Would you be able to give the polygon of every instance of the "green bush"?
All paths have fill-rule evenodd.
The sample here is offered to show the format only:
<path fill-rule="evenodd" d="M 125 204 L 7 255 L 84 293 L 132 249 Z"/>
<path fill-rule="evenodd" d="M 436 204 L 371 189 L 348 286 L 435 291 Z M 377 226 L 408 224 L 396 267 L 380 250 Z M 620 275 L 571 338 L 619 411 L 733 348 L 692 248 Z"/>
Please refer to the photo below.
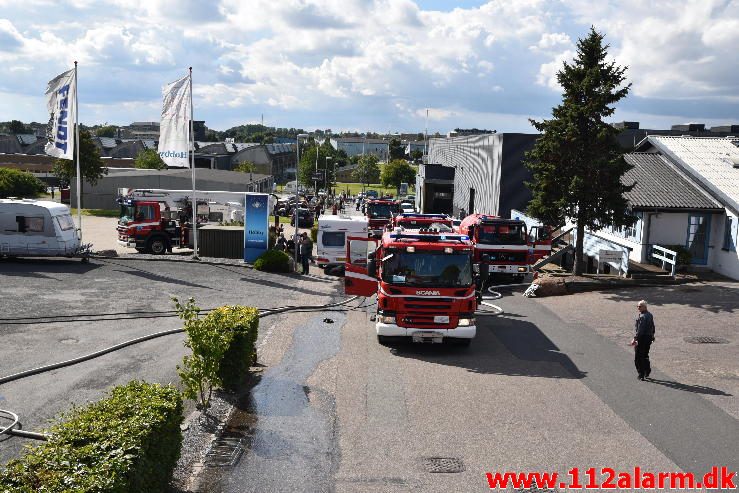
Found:
<path fill-rule="evenodd" d="M 191 297 L 184 305 L 173 297 L 179 315 L 185 322 L 185 331 L 187 335 L 185 345 L 192 350 L 192 354 L 184 357 L 182 365 L 177 368 L 182 381 L 186 397 L 196 400 L 198 409 L 205 409 L 209 407 L 213 388 L 220 387 L 230 390 L 235 390 L 247 374 L 256 357 L 255 346 L 258 333 L 259 316 L 256 308 L 237 306 L 226 306 L 215 309 L 203 318 L 199 318 L 200 309 Z"/>
<path fill-rule="evenodd" d="M 42 181 L 35 177 L 32 173 L 10 168 L 0 168 L 0 198 L 14 197 L 25 198 L 33 198 L 45 191 L 46 187 Z"/>
<path fill-rule="evenodd" d="M 126 385 L 113 388 L 105 399 L 74 410 L 66 415 L 63 420 L 51 427 L 49 440 L 38 446 L 30 447 L 25 457 L 9 462 L 0 475 L 0 491 L 5 493 L 36 492 L 73 492 L 123 493 L 136 491 L 159 492 L 167 491 L 176 463 L 180 455 L 182 440 L 180 425 L 182 421 L 182 402 L 180 393 L 173 387 L 134 381 Z"/>
<path fill-rule="evenodd" d="M 268 250 L 260 256 L 254 263 L 254 268 L 261 271 L 274 272 L 290 272 L 290 256 L 284 252 L 277 250 Z"/>
<path fill-rule="evenodd" d="M 687 266 L 691 264 L 692 256 L 688 249 L 681 245 L 669 245 L 664 248 L 675 251 L 677 254 L 677 266 Z"/>
<path fill-rule="evenodd" d="M 218 371 L 222 388 L 229 390 L 236 390 L 248 374 L 250 366 L 256 363 L 256 342 L 258 334 L 259 318 L 258 310 L 254 307 L 236 306 L 224 306 L 212 311 L 205 317 L 206 321 L 211 322 L 216 326 L 220 327 L 222 331 L 228 332 L 232 335 L 229 346 L 222 358 Z"/>

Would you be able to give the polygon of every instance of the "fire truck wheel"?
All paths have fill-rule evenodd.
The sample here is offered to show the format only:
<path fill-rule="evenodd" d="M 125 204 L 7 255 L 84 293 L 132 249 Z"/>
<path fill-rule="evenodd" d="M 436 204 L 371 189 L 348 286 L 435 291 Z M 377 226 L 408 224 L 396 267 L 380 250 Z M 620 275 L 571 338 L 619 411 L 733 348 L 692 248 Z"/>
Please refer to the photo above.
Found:
<path fill-rule="evenodd" d="M 165 253 L 167 249 L 167 243 L 165 239 L 160 237 L 155 237 L 150 240 L 148 244 L 148 249 L 152 254 L 156 255 L 160 255 Z"/>

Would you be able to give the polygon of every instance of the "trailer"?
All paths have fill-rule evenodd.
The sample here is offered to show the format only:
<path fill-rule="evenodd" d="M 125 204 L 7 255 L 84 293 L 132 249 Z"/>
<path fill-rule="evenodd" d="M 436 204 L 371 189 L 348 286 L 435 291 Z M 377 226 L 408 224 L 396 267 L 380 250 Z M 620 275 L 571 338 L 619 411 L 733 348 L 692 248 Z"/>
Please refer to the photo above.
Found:
<path fill-rule="evenodd" d="M 56 256 L 71 257 L 77 255 L 81 251 L 80 239 L 74 222 L 67 206 L 56 202 L 28 199 L 0 199 L 0 257 L 29 257 L 40 256 L 45 257 Z"/>

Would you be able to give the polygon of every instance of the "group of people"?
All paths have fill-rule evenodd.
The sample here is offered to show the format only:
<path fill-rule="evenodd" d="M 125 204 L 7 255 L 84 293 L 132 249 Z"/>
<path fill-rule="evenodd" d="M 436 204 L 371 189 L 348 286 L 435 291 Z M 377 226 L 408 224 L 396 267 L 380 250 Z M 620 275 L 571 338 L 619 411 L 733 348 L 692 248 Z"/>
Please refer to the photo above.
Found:
<path fill-rule="evenodd" d="M 292 238 L 288 239 L 285 237 L 284 232 L 280 231 L 274 248 L 293 256 L 296 249 L 297 242 L 298 257 L 297 261 L 300 262 L 302 269 L 302 274 L 309 274 L 309 265 L 313 260 L 313 243 L 306 231 L 301 234 L 295 234 Z M 282 229 L 282 224 L 279 228 Z"/>

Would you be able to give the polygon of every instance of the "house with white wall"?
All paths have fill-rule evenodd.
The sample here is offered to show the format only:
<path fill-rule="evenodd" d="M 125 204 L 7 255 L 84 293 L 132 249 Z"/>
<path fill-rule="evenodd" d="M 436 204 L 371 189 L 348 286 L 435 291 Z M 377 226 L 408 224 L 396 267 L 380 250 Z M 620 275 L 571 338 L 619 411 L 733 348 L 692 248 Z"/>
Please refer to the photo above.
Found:
<path fill-rule="evenodd" d="M 739 138 L 648 136 L 637 147 L 638 152 L 625 155 L 626 161 L 634 167 L 623 176 L 622 183 L 635 186 L 626 195 L 636 220 L 634 226 L 618 229 L 607 227 L 594 231 L 587 231 L 584 239 L 585 255 L 597 260 L 599 250 L 621 250 L 625 255 L 621 266 L 611 265 L 616 268 L 628 269 L 627 259 L 633 262 L 644 263 L 649 262 L 653 246 L 657 245 L 668 248 L 672 245 L 680 245 L 692 253 L 691 268 L 711 270 L 739 281 L 739 255 L 737 251 L 739 218 Z"/>

